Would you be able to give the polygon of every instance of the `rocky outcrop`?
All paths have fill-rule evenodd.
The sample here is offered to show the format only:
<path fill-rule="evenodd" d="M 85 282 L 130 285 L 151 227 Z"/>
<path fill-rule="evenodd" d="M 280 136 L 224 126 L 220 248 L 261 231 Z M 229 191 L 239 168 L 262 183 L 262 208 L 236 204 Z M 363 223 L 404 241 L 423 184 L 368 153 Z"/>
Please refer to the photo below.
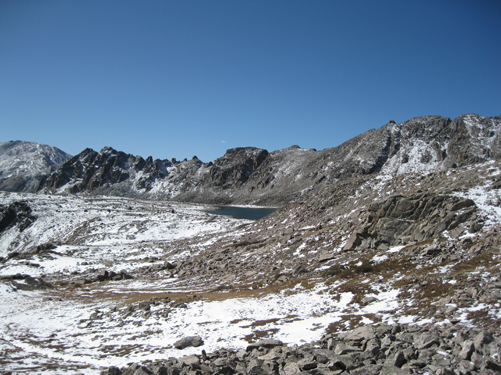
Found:
<path fill-rule="evenodd" d="M 201 183 L 203 188 L 208 188 L 221 187 L 223 190 L 228 189 L 239 189 L 260 166 L 265 161 L 269 154 L 267 150 L 250 147 L 245 148 L 237 148 L 228 150 L 222 158 L 217 159 L 211 167 L 208 174 Z"/>
<path fill-rule="evenodd" d="M 396 142 L 394 147 L 397 152 L 388 161 L 383 168 L 383 172 L 392 173 L 423 172 L 458 167 L 483 161 L 498 158 L 500 154 L 500 117 L 485 117 L 473 114 L 466 114 L 453 120 L 437 116 L 416 117 L 401 124 L 387 124 L 388 128 L 395 136 Z"/>
<path fill-rule="evenodd" d="M 87 149 L 78 155 L 72 158 L 65 163 L 54 173 L 48 178 L 43 180 L 37 190 L 43 186 L 50 191 L 56 191 L 61 188 L 71 193 L 96 191 L 105 188 L 116 185 L 128 180 L 134 174 L 141 171 L 150 172 L 139 177 L 136 182 L 137 188 L 141 189 L 148 185 L 148 183 L 158 177 L 164 177 L 166 173 L 165 166 L 149 158 L 145 161 L 143 158 L 123 153 L 107 147 L 103 149 L 98 153 L 91 149 Z"/>
<path fill-rule="evenodd" d="M 31 207 L 25 202 L 20 201 L 12 203 L 8 206 L 0 206 L 0 233 L 14 226 L 18 226 L 21 232 L 31 225 L 36 219 L 36 218 L 32 213 Z"/>
<path fill-rule="evenodd" d="M 203 164 L 196 156 L 190 161 L 185 160 L 181 162 L 165 160 L 153 160 L 151 156 L 145 160 L 140 156 L 136 156 L 118 151 L 106 146 L 99 153 L 91 149 L 86 149 L 81 153 L 72 158 L 65 163 L 55 172 L 39 184 L 37 190 L 52 193 L 77 193 L 81 192 L 135 197 L 143 196 L 152 190 L 158 182 L 168 181 L 171 189 L 167 188 L 160 192 L 157 197 L 174 196 L 180 192 L 186 190 L 186 186 L 190 187 L 194 184 L 192 178 Z"/>
<path fill-rule="evenodd" d="M 462 199 L 454 196 L 425 193 L 416 193 L 410 196 L 396 195 L 383 201 L 375 202 L 369 206 L 362 225 L 355 229 L 343 250 L 352 250 L 358 248 L 370 249 L 393 246 L 399 244 L 423 241 L 438 235 L 447 230 L 452 231 L 472 217 L 476 211 L 475 203 L 469 199 Z M 475 223 L 481 225 L 480 221 Z"/>
<path fill-rule="evenodd" d="M 41 290 L 54 289 L 54 286 L 44 281 L 43 278 L 34 278 L 28 275 L 17 274 L 13 276 L 4 276 L 0 277 L 0 279 L 7 280 L 11 280 L 11 285 L 14 290 L 32 291 L 37 290 Z"/>
<path fill-rule="evenodd" d="M 439 375 L 454 374 L 499 374 L 501 370 L 499 359 L 501 352 L 501 338 L 487 331 L 451 325 L 442 330 L 432 325 L 418 326 L 381 324 L 374 326 L 364 326 L 342 334 L 327 334 L 319 342 L 295 346 L 288 346 L 277 340 L 266 340 L 275 343 L 267 346 L 265 341 L 249 345 L 246 350 L 220 350 L 210 354 L 192 355 L 179 358 L 171 358 L 145 366 L 136 363 L 122 369 L 113 366 L 101 372 L 101 375 L 150 374 L 160 375 L 165 374 L 272 374 L 291 375 L 304 373 L 313 374 L 358 374 L 362 375 L 427 373 Z"/>

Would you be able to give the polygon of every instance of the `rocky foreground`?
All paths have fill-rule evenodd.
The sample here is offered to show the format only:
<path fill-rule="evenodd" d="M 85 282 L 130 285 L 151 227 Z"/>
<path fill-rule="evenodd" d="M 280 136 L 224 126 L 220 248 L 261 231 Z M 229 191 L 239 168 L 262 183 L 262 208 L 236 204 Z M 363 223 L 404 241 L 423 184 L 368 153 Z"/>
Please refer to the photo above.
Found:
<path fill-rule="evenodd" d="M 121 375 L 234 374 L 270 374 L 293 375 L 302 373 L 315 375 L 340 374 L 374 375 L 381 374 L 434 374 L 438 375 L 469 374 L 501 374 L 501 338 L 483 330 L 461 327 L 452 323 L 442 327 L 429 324 L 414 326 L 396 324 L 392 325 L 364 326 L 347 333 L 326 335 L 318 342 L 297 346 L 288 346 L 277 340 L 270 339 L 257 342 L 240 351 L 222 350 L 208 354 L 202 351 L 200 355 L 191 355 L 143 365 L 135 363 L 123 368 L 113 367 L 101 372 L 102 375 Z M 201 345 L 202 341 L 197 336 L 183 340 L 189 345 Z"/>

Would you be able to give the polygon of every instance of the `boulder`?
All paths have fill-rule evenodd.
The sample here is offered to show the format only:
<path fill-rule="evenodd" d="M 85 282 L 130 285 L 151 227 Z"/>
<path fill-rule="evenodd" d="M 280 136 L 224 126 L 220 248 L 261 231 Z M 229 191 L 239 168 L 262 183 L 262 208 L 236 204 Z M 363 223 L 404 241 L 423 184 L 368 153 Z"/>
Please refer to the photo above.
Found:
<path fill-rule="evenodd" d="M 194 355 L 189 355 L 191 356 L 186 356 L 179 358 L 178 363 L 179 361 L 179 364 L 183 366 L 183 365 L 190 366 L 195 366 L 200 364 L 200 359 L 198 356 Z"/>
<path fill-rule="evenodd" d="M 199 336 L 190 336 L 182 338 L 174 343 L 174 347 L 178 349 L 183 349 L 187 347 L 198 347 L 204 344 L 204 343 L 203 339 Z"/>
<path fill-rule="evenodd" d="M 324 262 L 335 258 L 335 254 L 331 252 L 326 250 L 322 250 L 319 254 L 318 257 L 318 261 L 320 262 Z"/>
<path fill-rule="evenodd" d="M 473 344 L 475 349 L 480 351 L 482 347 L 487 344 L 491 343 L 493 340 L 492 334 L 486 331 L 482 331 L 478 334 L 477 334 L 473 340 Z"/>
<path fill-rule="evenodd" d="M 349 341 L 356 341 L 369 340 L 375 338 L 375 334 L 372 326 L 368 325 L 367 326 L 363 326 L 355 329 L 354 330 L 349 332 L 344 335 L 344 340 Z"/>
<path fill-rule="evenodd" d="M 463 343 L 462 348 L 459 354 L 459 358 L 469 361 L 473 352 L 474 352 L 474 346 L 472 341 L 470 340 L 468 340 Z"/>

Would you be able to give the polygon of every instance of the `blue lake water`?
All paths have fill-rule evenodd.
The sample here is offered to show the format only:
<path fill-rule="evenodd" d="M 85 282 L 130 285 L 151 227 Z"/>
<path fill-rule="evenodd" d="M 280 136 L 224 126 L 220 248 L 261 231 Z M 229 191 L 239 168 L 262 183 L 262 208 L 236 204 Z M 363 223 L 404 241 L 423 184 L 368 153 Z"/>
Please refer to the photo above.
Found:
<path fill-rule="evenodd" d="M 241 219 L 258 220 L 272 213 L 277 210 L 274 208 L 257 208 L 241 207 L 227 206 L 217 210 L 209 211 L 209 213 L 214 214 L 223 215 L 227 215 Z"/>

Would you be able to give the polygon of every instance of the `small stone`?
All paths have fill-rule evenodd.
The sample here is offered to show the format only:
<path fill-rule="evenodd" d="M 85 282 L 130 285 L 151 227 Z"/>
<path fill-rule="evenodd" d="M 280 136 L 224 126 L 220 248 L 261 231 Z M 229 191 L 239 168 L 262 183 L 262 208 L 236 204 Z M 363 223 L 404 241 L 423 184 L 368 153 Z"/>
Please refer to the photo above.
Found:
<path fill-rule="evenodd" d="M 394 365 L 399 368 L 403 366 L 407 361 L 404 354 L 400 351 L 395 355 L 394 360 Z"/>
<path fill-rule="evenodd" d="M 334 349 L 335 354 L 340 355 L 356 352 L 360 352 L 362 351 L 360 348 L 348 345 L 342 342 L 341 342 L 336 345 L 335 350 Z"/>
<path fill-rule="evenodd" d="M 377 354 L 380 351 L 381 347 L 381 342 L 379 339 L 375 338 L 368 341 L 366 345 L 365 351 L 370 353 L 373 355 Z"/>
<path fill-rule="evenodd" d="M 473 341 L 474 346 L 476 350 L 480 350 L 484 345 L 488 344 L 493 341 L 493 337 L 490 333 L 486 331 L 483 331 L 478 334 L 475 337 Z"/>
<path fill-rule="evenodd" d="M 113 366 L 110 366 L 108 369 L 100 372 L 100 375 L 122 375 L 122 374 L 121 370 L 117 367 Z"/>
<path fill-rule="evenodd" d="M 368 340 L 374 338 L 375 338 L 374 330 L 373 330 L 372 326 L 362 326 L 350 332 L 349 332 L 344 336 L 345 340 L 353 341 L 357 341 Z"/>
<path fill-rule="evenodd" d="M 492 370 L 497 372 L 501 372 L 501 364 L 495 362 L 489 359 L 487 359 L 484 365 L 484 369 Z"/>
<path fill-rule="evenodd" d="M 454 375 L 454 371 L 452 369 L 446 368 L 439 368 L 435 373 L 435 375 Z"/>
<path fill-rule="evenodd" d="M 303 359 L 298 362 L 298 367 L 303 371 L 307 371 L 316 368 L 317 366 L 316 362 L 311 360 L 305 359 Z"/>
<path fill-rule="evenodd" d="M 193 366 L 193 365 L 197 365 L 200 363 L 200 359 L 195 355 L 189 355 L 191 356 L 186 356 L 179 358 L 178 362 L 182 365 Z"/>
<path fill-rule="evenodd" d="M 247 346 L 247 351 L 252 351 L 253 349 L 257 349 L 261 347 L 267 348 L 271 348 L 279 346 L 283 346 L 283 342 L 279 340 L 273 339 L 268 339 L 266 340 L 262 340 L 256 343 L 251 344 Z"/>
<path fill-rule="evenodd" d="M 301 373 L 301 371 L 298 365 L 298 363 L 294 362 L 290 362 L 286 364 L 283 369 L 283 375 L 297 375 Z"/>
<path fill-rule="evenodd" d="M 217 359 L 212 363 L 216 366 L 219 367 L 225 366 L 227 363 L 227 361 L 223 358 L 219 358 Z"/>
<path fill-rule="evenodd" d="M 468 340 L 463 343 L 461 353 L 460 351 L 459 356 L 461 359 L 469 361 L 474 350 L 474 346 L 472 341 L 470 340 Z"/>
<path fill-rule="evenodd" d="M 377 301 L 377 298 L 373 296 L 367 296 L 369 297 L 364 297 L 361 302 L 362 305 L 365 306 Z"/>

